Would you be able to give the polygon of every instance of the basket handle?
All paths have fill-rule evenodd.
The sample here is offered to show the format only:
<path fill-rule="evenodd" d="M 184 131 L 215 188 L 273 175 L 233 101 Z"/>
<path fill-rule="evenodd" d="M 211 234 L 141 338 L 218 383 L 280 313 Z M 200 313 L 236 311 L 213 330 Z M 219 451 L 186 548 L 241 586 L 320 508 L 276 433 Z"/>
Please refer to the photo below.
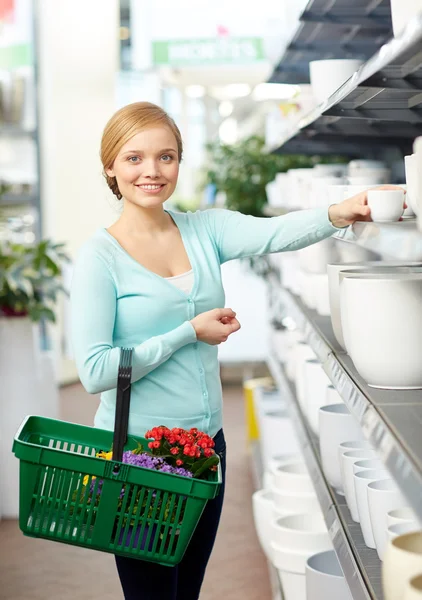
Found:
<path fill-rule="evenodd" d="M 114 461 L 122 461 L 124 447 L 127 441 L 129 418 L 131 388 L 132 360 L 133 348 L 121 348 L 118 375 L 116 400 L 115 421 L 113 443 L 113 453 L 112 457 Z"/>

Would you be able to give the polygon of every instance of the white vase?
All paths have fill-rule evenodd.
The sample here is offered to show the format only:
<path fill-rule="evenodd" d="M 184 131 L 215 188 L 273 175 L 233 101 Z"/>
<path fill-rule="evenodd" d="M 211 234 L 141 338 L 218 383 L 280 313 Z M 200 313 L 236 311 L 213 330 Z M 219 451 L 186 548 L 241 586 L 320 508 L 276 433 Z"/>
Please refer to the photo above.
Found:
<path fill-rule="evenodd" d="M 17 518 L 19 510 L 19 462 L 11 452 L 13 439 L 19 426 L 27 415 L 36 415 L 58 419 L 59 402 L 57 385 L 51 353 L 41 351 L 39 328 L 31 323 L 28 318 L 14 318 L 0 318 L 0 381 L 1 385 L 0 404 L 0 504 L 2 518 Z"/>
<path fill-rule="evenodd" d="M 306 578 L 307 600 L 352 600 L 352 597 L 336 554 L 334 550 L 330 550 L 313 555 L 308 559 L 306 567 Z"/>
<path fill-rule="evenodd" d="M 395 273 L 376 274 L 364 272 L 358 273 L 339 273 L 343 280 L 340 287 L 341 319 L 345 345 L 359 374 L 369 386 L 390 389 L 422 389 L 422 273 Z"/>

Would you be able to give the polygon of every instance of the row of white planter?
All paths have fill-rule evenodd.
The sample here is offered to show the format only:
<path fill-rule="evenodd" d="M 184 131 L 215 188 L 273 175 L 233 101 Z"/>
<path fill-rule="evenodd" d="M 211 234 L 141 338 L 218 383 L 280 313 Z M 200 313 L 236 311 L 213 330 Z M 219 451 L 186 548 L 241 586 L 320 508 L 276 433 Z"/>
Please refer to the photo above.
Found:
<path fill-rule="evenodd" d="M 0 405 L 0 518 L 17 518 L 19 510 L 19 463 L 12 453 L 12 447 L 14 436 L 23 419 L 30 414 L 53 418 L 58 418 L 59 406 L 58 389 L 52 354 L 42 350 L 39 329 L 26 318 L 0 318 L 0 382 L 1 386 Z"/>

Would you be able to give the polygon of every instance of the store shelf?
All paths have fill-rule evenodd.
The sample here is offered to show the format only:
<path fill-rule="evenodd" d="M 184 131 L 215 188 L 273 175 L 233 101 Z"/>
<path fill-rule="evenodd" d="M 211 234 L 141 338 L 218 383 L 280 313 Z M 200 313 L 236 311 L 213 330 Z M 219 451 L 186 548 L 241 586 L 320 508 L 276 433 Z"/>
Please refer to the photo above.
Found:
<path fill-rule="evenodd" d="M 310 60 L 338 58 L 355 58 L 366 60 L 372 56 L 391 36 L 391 13 L 389 0 L 381 0 L 377 2 L 370 0 L 359 0 L 352 3 L 348 0 L 333 0 L 329 3 L 325 0 L 311 0 L 308 4 L 301 16 L 298 28 L 287 47 L 286 51 L 271 77 L 270 82 L 296 83 L 309 83 L 309 64 Z"/>
<path fill-rule="evenodd" d="M 335 339 L 329 318 L 321 316 L 305 307 L 300 299 L 281 288 L 279 297 L 280 303 L 279 312 L 289 315 L 304 333 L 306 339 L 318 357 L 333 384 L 361 425 L 365 436 L 370 441 L 396 481 L 422 523 L 422 444 L 421 437 L 422 413 L 422 394 L 420 390 L 395 391 L 370 388 L 358 374 L 349 356 L 341 350 Z"/>
<path fill-rule="evenodd" d="M 422 261 L 422 232 L 418 229 L 416 219 L 410 219 L 401 222 L 393 223 L 389 223 L 357 222 L 352 226 L 338 232 L 335 236 L 338 239 L 353 243 L 376 253 L 387 259 L 395 258 L 401 260 Z"/>
<path fill-rule="evenodd" d="M 5 194 L 0 197 L 0 206 L 22 206 L 27 205 L 36 206 L 38 202 L 37 196 L 29 194 Z"/>
<path fill-rule="evenodd" d="M 332 96 L 297 123 L 269 151 L 290 152 L 300 150 L 307 153 L 340 151 L 350 155 L 361 155 L 364 151 L 388 146 L 397 147 L 403 152 L 409 153 L 414 138 L 422 134 L 422 16 L 413 18 L 400 37 L 394 38 L 383 45 L 378 46 L 379 50 L 348 80 Z M 336 53 L 335 58 L 341 57 Z"/>
<path fill-rule="evenodd" d="M 326 481 L 321 464 L 318 441 L 309 428 L 297 402 L 294 388 L 287 379 L 283 367 L 273 352 L 268 359 L 268 366 L 283 398 L 289 407 L 292 420 L 296 430 L 305 461 L 309 471 L 334 548 L 337 554 L 354 600 L 383 600 L 381 580 L 381 564 L 375 550 L 368 549 L 364 543 L 360 528 L 351 519 L 344 498 L 336 494 Z"/>

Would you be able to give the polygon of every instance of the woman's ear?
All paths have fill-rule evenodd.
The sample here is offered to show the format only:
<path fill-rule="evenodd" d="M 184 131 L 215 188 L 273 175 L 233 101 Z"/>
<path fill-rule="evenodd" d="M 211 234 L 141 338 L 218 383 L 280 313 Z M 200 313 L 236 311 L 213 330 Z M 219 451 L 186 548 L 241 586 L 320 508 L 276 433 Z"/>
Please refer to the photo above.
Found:
<path fill-rule="evenodd" d="M 114 171 L 111 167 L 110 169 L 105 169 L 105 173 L 110 177 L 114 177 L 115 176 Z"/>

